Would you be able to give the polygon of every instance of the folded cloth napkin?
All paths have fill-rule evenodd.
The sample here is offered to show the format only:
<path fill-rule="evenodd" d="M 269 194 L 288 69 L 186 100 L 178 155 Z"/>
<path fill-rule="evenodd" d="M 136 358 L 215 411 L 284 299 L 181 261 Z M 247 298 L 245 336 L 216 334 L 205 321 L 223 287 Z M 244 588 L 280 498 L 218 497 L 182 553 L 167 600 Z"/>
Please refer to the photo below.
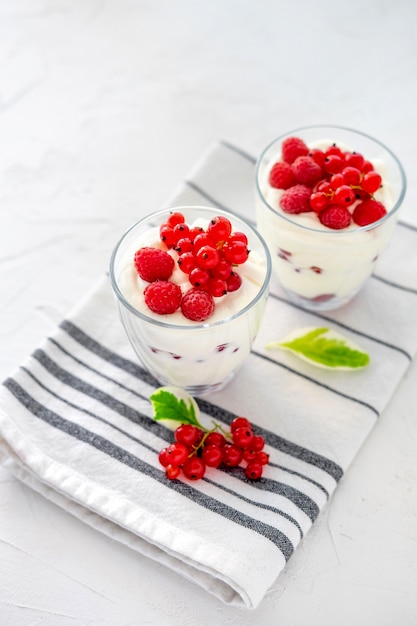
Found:
<path fill-rule="evenodd" d="M 153 419 L 149 397 L 158 384 L 138 362 L 120 324 L 108 280 L 106 276 L 2 386 L 0 400 L 1 463 L 28 485 L 94 527 L 193 580 L 225 602 L 253 608 L 259 604 L 322 509 L 395 390 L 417 350 L 417 228 L 399 222 L 392 243 L 362 292 L 348 305 L 333 313 L 310 313 L 287 301 L 274 281 L 265 318 L 249 359 L 226 388 L 199 401 L 203 421 L 214 419 L 227 426 L 236 415 L 245 415 L 265 438 L 270 461 L 261 480 L 249 482 L 239 470 L 211 469 L 201 481 L 167 480 L 158 462 L 158 453 L 172 438 L 172 432 Z M 254 221 L 254 158 L 224 141 L 210 148 L 168 205 L 204 204 L 227 208 Z M 288 352 L 265 350 L 265 345 L 301 327 L 325 325 L 346 335 L 371 355 L 370 365 L 359 372 L 324 371 L 300 360 Z"/>

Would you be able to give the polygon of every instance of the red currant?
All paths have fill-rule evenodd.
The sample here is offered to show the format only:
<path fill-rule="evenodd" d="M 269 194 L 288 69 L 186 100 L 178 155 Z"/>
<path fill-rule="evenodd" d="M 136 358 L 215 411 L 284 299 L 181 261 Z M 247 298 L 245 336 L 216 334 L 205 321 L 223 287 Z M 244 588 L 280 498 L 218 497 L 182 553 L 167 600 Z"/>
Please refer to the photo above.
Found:
<path fill-rule="evenodd" d="M 329 181 L 325 180 L 323 180 L 317 184 L 315 191 L 320 192 L 326 194 L 332 194 L 332 188 Z"/>
<path fill-rule="evenodd" d="M 340 173 L 343 168 L 345 164 L 344 160 L 336 154 L 329 154 L 324 161 L 323 168 L 327 174 L 335 174 Z"/>
<path fill-rule="evenodd" d="M 216 248 L 216 243 L 215 239 L 205 232 L 198 234 L 195 238 L 193 242 L 194 244 L 194 250 L 196 254 L 201 247 L 205 246 L 209 246 L 215 248 Z"/>
<path fill-rule="evenodd" d="M 248 239 L 245 233 L 244 233 L 240 231 L 235 231 L 230 234 L 230 235 L 227 240 L 227 243 L 232 243 L 236 241 L 241 241 L 247 245 L 248 243 Z"/>
<path fill-rule="evenodd" d="M 242 449 L 238 446 L 234 444 L 226 444 L 223 451 L 223 462 L 226 466 L 231 467 L 238 466 L 241 461 L 242 461 L 243 455 Z"/>
<path fill-rule="evenodd" d="M 351 166 L 361 171 L 364 163 L 364 157 L 359 153 L 354 152 L 350 153 L 346 153 L 345 156 L 345 162 L 346 166 Z"/>
<path fill-rule="evenodd" d="M 252 426 L 250 422 L 247 418 L 239 416 L 239 417 L 234 418 L 232 422 L 230 427 L 231 431 L 232 432 L 238 428 L 252 428 Z"/>
<path fill-rule="evenodd" d="M 190 238 L 188 237 L 183 237 L 179 239 L 178 239 L 175 246 L 175 249 L 178 253 L 180 255 L 186 252 L 192 252 L 193 250 L 193 244 Z"/>
<path fill-rule="evenodd" d="M 183 238 L 188 237 L 190 229 L 188 225 L 184 223 L 180 223 L 176 225 L 175 225 L 173 229 L 174 233 L 177 238 L 177 241 Z"/>
<path fill-rule="evenodd" d="M 190 274 L 191 270 L 197 267 L 197 260 L 195 256 L 192 252 L 186 252 L 180 255 L 177 262 L 181 270 L 186 274 Z"/>
<path fill-rule="evenodd" d="M 339 157 L 343 159 L 344 158 L 344 154 L 342 150 L 335 144 L 334 144 L 328 148 L 325 152 L 325 157 L 332 155 L 338 156 Z"/>
<path fill-rule="evenodd" d="M 350 185 L 357 185 L 359 184 L 361 175 L 360 170 L 355 167 L 351 166 L 348 166 L 343 169 L 341 173 L 343 177 L 345 184 Z"/>
<path fill-rule="evenodd" d="M 202 452 L 202 459 L 206 466 L 211 467 L 218 467 L 223 459 L 223 452 L 221 447 L 212 444 L 206 445 L 205 446 Z"/>
<path fill-rule="evenodd" d="M 249 251 L 246 244 L 241 241 L 236 241 L 229 245 L 224 244 L 223 249 L 225 257 L 230 263 L 235 264 L 242 264 L 246 262 L 249 255 Z"/>
<path fill-rule="evenodd" d="M 265 465 L 269 463 L 269 454 L 263 451 L 258 451 L 256 454 L 256 460 L 262 464 L 263 465 Z"/>
<path fill-rule="evenodd" d="M 213 277 L 222 279 L 227 281 L 232 271 L 232 267 L 230 263 L 224 258 L 220 258 L 219 263 L 212 269 L 212 273 Z"/>
<path fill-rule="evenodd" d="M 309 200 L 311 208 L 316 212 L 320 212 L 322 209 L 326 207 L 329 201 L 329 199 L 327 195 L 321 192 L 313 192 L 311 195 Z"/>
<path fill-rule="evenodd" d="M 251 447 L 250 447 L 243 449 L 243 460 L 247 462 L 250 462 L 256 460 L 258 452 Z"/>
<path fill-rule="evenodd" d="M 382 182 L 382 177 L 378 173 L 374 171 L 370 171 L 363 176 L 361 183 L 362 189 L 368 193 L 372 194 L 377 191 L 380 187 Z"/>
<path fill-rule="evenodd" d="M 167 448 L 163 448 L 160 452 L 158 458 L 159 461 L 162 466 L 166 468 L 169 465 L 171 461 L 168 454 Z"/>
<path fill-rule="evenodd" d="M 227 239 L 231 233 L 232 229 L 232 225 L 228 218 L 221 216 L 217 216 L 210 221 L 207 228 L 207 233 L 211 235 L 216 241 L 223 241 Z"/>
<path fill-rule="evenodd" d="M 177 478 L 181 471 L 179 466 L 177 465 L 171 464 L 166 467 L 165 472 L 167 478 L 171 480 L 173 480 Z"/>
<path fill-rule="evenodd" d="M 195 267 L 190 271 L 189 278 L 190 283 L 195 287 L 200 287 L 202 288 L 206 286 L 210 278 L 210 273 L 209 271 L 199 267 Z"/>
<path fill-rule="evenodd" d="M 178 224 L 185 223 L 185 218 L 183 214 L 179 212 L 172 212 L 167 219 L 167 224 L 173 228 Z"/>
<path fill-rule="evenodd" d="M 208 434 L 205 439 L 205 445 L 214 445 L 218 447 L 224 447 L 226 443 L 226 440 L 223 434 L 215 431 L 209 433 Z"/>
<path fill-rule="evenodd" d="M 192 456 L 187 459 L 183 466 L 183 472 L 186 477 L 191 480 L 198 480 L 204 477 L 206 466 L 203 460 L 196 456 Z"/>
<path fill-rule="evenodd" d="M 228 278 L 226 282 L 227 286 L 227 290 L 229 293 L 235 291 L 237 291 L 240 287 L 242 283 L 242 280 L 239 274 L 235 272 L 231 272 L 231 274 L 229 278 Z"/>
<path fill-rule="evenodd" d="M 194 242 L 196 237 L 199 235 L 204 233 L 204 229 L 200 226 L 195 226 L 190 228 L 189 235 L 188 235 L 192 242 L 193 241 Z"/>
<path fill-rule="evenodd" d="M 167 455 L 170 461 L 170 464 L 177 465 L 182 465 L 187 460 L 189 453 L 188 447 L 182 443 L 177 442 L 170 444 L 167 448 Z"/>
<path fill-rule="evenodd" d="M 264 447 L 265 443 L 264 438 L 260 435 L 254 435 L 251 445 L 251 449 L 252 448 L 257 451 L 261 451 Z"/>
<path fill-rule="evenodd" d="M 336 189 L 334 196 L 334 202 L 341 205 L 346 206 L 350 206 L 356 199 L 355 194 L 351 187 L 347 185 L 342 185 Z"/>
<path fill-rule="evenodd" d="M 260 462 L 256 461 L 254 461 L 249 463 L 245 469 L 245 472 L 247 477 L 252 480 L 256 480 L 260 478 L 261 478 L 263 471 L 263 466 Z"/>
<path fill-rule="evenodd" d="M 221 297 L 227 294 L 227 285 L 226 281 L 220 278 L 211 277 L 204 288 L 214 297 Z"/>
<path fill-rule="evenodd" d="M 173 247 L 176 243 L 177 242 L 177 238 L 172 227 L 167 224 L 161 224 L 159 232 L 161 241 L 165 243 L 169 249 L 170 248 Z"/>
<path fill-rule="evenodd" d="M 205 269 L 209 269 L 213 268 L 219 263 L 220 257 L 218 252 L 215 247 L 207 245 L 200 247 L 195 256 L 199 266 Z"/>
<path fill-rule="evenodd" d="M 374 168 L 373 164 L 369 161 L 365 160 L 362 166 L 361 170 L 363 173 L 367 173 L 374 170 Z"/>
<path fill-rule="evenodd" d="M 238 446 L 244 448 L 249 447 L 253 439 L 253 433 L 251 428 L 240 427 L 234 430 L 232 436 L 233 442 Z"/>
<path fill-rule="evenodd" d="M 176 441 L 185 445 L 189 447 L 197 444 L 201 439 L 203 434 L 201 430 L 195 426 L 191 424 L 183 424 L 175 430 L 174 436 Z"/>
<path fill-rule="evenodd" d="M 332 190 L 336 190 L 338 188 L 343 185 L 345 185 L 345 180 L 341 172 L 336 174 L 332 175 L 329 182 Z"/>

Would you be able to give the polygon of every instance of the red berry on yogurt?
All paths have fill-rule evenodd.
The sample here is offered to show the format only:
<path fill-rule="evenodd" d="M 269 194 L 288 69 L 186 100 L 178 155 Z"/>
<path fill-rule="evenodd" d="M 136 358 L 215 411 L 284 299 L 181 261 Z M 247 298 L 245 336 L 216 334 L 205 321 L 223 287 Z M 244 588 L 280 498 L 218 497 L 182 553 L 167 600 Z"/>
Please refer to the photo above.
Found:
<path fill-rule="evenodd" d="M 352 215 L 353 220 L 356 224 L 360 226 L 364 226 L 368 225 L 377 221 L 383 217 L 388 213 L 382 203 L 372 199 L 368 199 L 358 204 L 355 208 Z"/>
<path fill-rule="evenodd" d="M 176 284 L 169 281 L 155 281 L 146 286 L 144 290 L 144 296 L 145 302 L 149 309 L 155 313 L 162 315 L 174 313 L 180 307 L 182 296 L 181 288 Z"/>
<path fill-rule="evenodd" d="M 140 277 L 147 282 L 153 282 L 157 280 L 167 280 L 171 277 L 174 267 L 174 260 L 167 251 L 151 247 L 142 247 L 134 254 L 134 265 Z"/>
<path fill-rule="evenodd" d="M 351 215 L 349 211 L 343 206 L 333 204 L 328 207 L 322 210 L 319 214 L 319 218 L 321 223 L 329 228 L 337 230 L 343 229 L 348 227 L 351 222 Z"/>
<path fill-rule="evenodd" d="M 284 192 L 280 199 L 280 206 L 286 213 L 295 214 L 311 211 L 311 209 L 309 201 L 311 193 L 311 189 L 305 185 L 297 184 Z"/>
<path fill-rule="evenodd" d="M 184 316 L 192 321 L 203 322 L 211 316 L 214 310 L 215 304 L 212 295 L 207 291 L 200 289 L 192 288 L 183 296 L 181 303 L 181 309 Z"/>

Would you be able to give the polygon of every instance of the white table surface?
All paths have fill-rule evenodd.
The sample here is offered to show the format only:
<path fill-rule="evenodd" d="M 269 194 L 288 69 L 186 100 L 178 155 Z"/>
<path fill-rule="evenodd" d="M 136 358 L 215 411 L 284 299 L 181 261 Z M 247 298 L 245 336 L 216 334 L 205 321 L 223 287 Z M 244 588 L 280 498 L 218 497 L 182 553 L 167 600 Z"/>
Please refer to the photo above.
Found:
<path fill-rule="evenodd" d="M 416 34 L 417 4 L 412 0 L 314 0 L 0 0 L 0 375 L 2 380 L 30 353 L 107 268 L 109 254 L 118 237 L 130 223 L 162 205 L 211 142 L 222 137 L 255 155 L 279 133 L 311 123 L 331 123 L 355 127 L 381 139 L 399 155 L 407 171 L 409 187 L 402 217 L 417 225 L 417 38 Z M 4 470 L 0 470 L 0 624 L 5 625 L 225 625 L 405 625 L 417 624 L 417 411 L 415 397 L 417 370 L 416 361 L 323 512 L 259 608 L 254 612 L 228 607 L 170 571 L 99 534 L 22 485 Z"/>

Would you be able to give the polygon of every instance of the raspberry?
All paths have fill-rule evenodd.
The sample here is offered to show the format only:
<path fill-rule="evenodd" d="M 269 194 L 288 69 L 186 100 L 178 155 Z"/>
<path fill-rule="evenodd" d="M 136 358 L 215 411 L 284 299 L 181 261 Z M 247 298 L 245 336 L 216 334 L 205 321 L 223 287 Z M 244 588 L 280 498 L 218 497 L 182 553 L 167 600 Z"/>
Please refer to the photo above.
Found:
<path fill-rule="evenodd" d="M 329 228 L 338 230 L 345 228 L 350 224 L 351 220 L 351 216 L 348 210 L 343 206 L 333 204 L 322 210 L 319 214 L 319 218 L 321 223 Z"/>
<path fill-rule="evenodd" d="M 272 167 L 269 176 L 269 182 L 272 187 L 280 189 L 287 189 L 295 184 L 296 182 L 295 176 L 290 164 L 283 162 L 276 162 Z"/>
<path fill-rule="evenodd" d="M 311 193 L 311 189 L 304 185 L 298 184 L 283 192 L 280 201 L 280 206 L 285 212 L 293 214 L 298 214 L 298 213 L 311 211 L 309 200 Z"/>
<path fill-rule="evenodd" d="M 293 162 L 292 167 L 297 182 L 308 186 L 312 186 L 320 180 L 323 176 L 322 168 L 316 163 L 312 157 L 308 156 L 300 156 Z"/>
<path fill-rule="evenodd" d="M 298 156 L 305 156 L 309 154 L 309 149 L 303 140 L 299 138 L 295 137 L 289 137 L 283 141 L 282 146 L 282 157 L 285 162 L 292 164 Z"/>
<path fill-rule="evenodd" d="M 181 303 L 181 309 L 184 316 L 188 319 L 199 322 L 206 321 L 214 311 L 214 300 L 210 293 L 201 289 L 191 288 L 184 296 Z"/>
<path fill-rule="evenodd" d="M 372 223 L 377 221 L 383 217 L 387 212 L 383 204 L 373 199 L 369 199 L 362 202 L 357 205 L 354 210 L 352 216 L 355 223 L 360 226 L 365 226 Z"/>
<path fill-rule="evenodd" d="M 174 267 L 174 260 L 166 251 L 156 248 L 148 247 L 144 247 L 135 252 L 134 260 L 135 268 L 142 279 L 148 282 L 153 282 L 157 280 L 167 280 L 172 274 Z"/>
<path fill-rule="evenodd" d="M 176 284 L 169 281 L 155 281 L 146 286 L 144 293 L 145 302 L 149 309 L 158 314 L 172 314 L 179 308 L 182 296 L 181 288 Z"/>

